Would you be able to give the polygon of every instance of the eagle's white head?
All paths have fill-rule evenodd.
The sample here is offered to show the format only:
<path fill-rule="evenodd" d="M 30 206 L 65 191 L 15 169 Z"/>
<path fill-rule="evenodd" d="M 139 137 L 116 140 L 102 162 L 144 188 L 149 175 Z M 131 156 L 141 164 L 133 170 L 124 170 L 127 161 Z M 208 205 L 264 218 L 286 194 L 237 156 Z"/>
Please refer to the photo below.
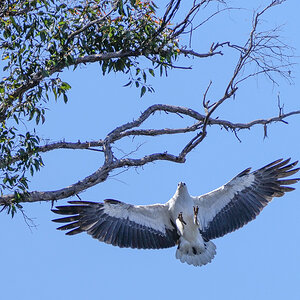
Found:
<path fill-rule="evenodd" d="M 179 196 L 189 196 L 189 195 L 186 184 L 183 182 L 179 182 L 177 188 L 175 195 L 178 197 Z"/>

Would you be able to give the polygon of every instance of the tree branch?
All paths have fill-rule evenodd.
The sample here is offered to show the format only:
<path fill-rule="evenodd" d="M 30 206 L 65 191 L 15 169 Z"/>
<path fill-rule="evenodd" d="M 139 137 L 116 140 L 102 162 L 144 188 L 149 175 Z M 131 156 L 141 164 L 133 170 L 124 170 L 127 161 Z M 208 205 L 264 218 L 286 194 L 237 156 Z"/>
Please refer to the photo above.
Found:
<path fill-rule="evenodd" d="M 97 54 L 89 55 L 81 57 L 76 58 L 73 63 L 66 65 L 65 63 L 61 63 L 54 67 L 49 69 L 45 69 L 46 73 L 41 71 L 37 73 L 32 75 L 32 80 L 18 88 L 11 96 L 15 98 L 21 97 L 25 92 L 39 84 L 43 79 L 63 70 L 65 68 L 70 66 L 75 65 L 90 63 L 117 58 L 120 58 L 132 56 L 138 56 L 142 54 L 138 51 L 127 51 L 119 50 L 121 51 L 112 52 Z"/>
<path fill-rule="evenodd" d="M 179 49 L 182 54 L 187 55 L 191 55 L 199 58 L 203 58 L 210 57 L 216 55 L 222 55 L 224 54 L 220 51 L 215 52 L 211 50 L 209 51 L 211 52 L 206 53 L 202 53 L 194 52 L 196 51 L 189 49 L 191 50 L 185 49 Z"/>
<path fill-rule="evenodd" d="M 65 188 L 53 191 L 43 191 L 41 192 L 37 191 L 29 192 L 25 195 L 23 195 L 21 202 L 32 202 L 47 201 L 51 201 L 63 199 L 77 194 L 97 184 L 106 180 L 112 168 L 108 168 L 104 165 L 92 174 L 77 182 Z M 15 194 L 9 194 L 11 195 L 0 196 L 0 205 L 4 205 L 6 206 L 14 202 Z"/>
<path fill-rule="evenodd" d="M 184 107 L 161 104 L 155 104 L 144 111 L 137 120 L 119 126 L 107 135 L 107 138 L 111 144 L 125 137 L 134 136 L 150 136 L 171 135 L 175 134 L 193 132 L 203 127 L 206 116 L 192 109 Z M 193 125 L 181 128 L 146 129 L 132 129 L 138 127 L 157 111 L 189 116 L 197 122 Z M 300 110 L 294 111 L 285 114 L 281 111 L 277 117 L 273 117 L 266 119 L 259 119 L 246 123 L 236 123 L 217 118 L 209 118 L 207 124 L 210 126 L 217 125 L 233 131 L 233 132 L 244 129 L 249 129 L 256 125 L 266 125 L 277 122 L 283 122 L 288 123 L 284 120 L 291 116 L 300 114 Z M 59 149 L 86 150 L 91 150 L 91 147 L 102 147 L 106 144 L 104 140 L 99 140 L 97 141 L 93 140 L 84 142 L 79 141 L 75 142 L 69 142 L 63 141 L 51 143 L 37 147 L 34 152 L 28 153 L 29 156 L 35 153 L 43 153 Z M 9 164 L 13 164 L 21 159 L 19 156 L 15 156 L 10 160 Z M 2 166 L 6 163 L 0 159 L 0 166 Z M 104 150 L 100 150 L 99 151 L 104 152 Z"/>
<path fill-rule="evenodd" d="M 290 116 L 300 114 L 300 110 L 291 112 L 267 119 L 262 119 L 254 120 L 248 123 L 233 123 L 226 120 L 212 119 L 188 108 L 168 105 L 156 104 L 145 110 L 137 120 L 130 122 L 118 127 L 108 134 L 104 140 L 86 142 L 82 143 L 79 141 L 74 143 L 66 142 L 58 142 L 39 147 L 36 152 L 46 152 L 58 149 L 88 149 L 91 147 L 102 147 L 105 157 L 105 162 L 97 171 L 81 180 L 67 187 L 53 191 L 36 191 L 30 192 L 23 196 L 21 202 L 51 201 L 63 199 L 77 194 L 106 180 L 112 171 L 119 168 L 130 167 L 138 167 L 154 161 L 163 160 L 179 163 L 184 163 L 189 152 L 193 149 L 205 138 L 206 134 L 202 133 L 207 131 L 203 126 L 214 125 L 222 126 L 227 129 L 231 129 L 236 134 L 236 130 L 249 129 L 256 125 L 261 125 L 265 126 L 272 123 L 282 121 Z M 166 152 L 147 155 L 138 159 L 126 158 L 116 159 L 113 155 L 111 145 L 115 142 L 127 136 L 156 136 L 160 135 L 184 133 L 199 130 L 200 126 L 202 131 L 198 134 L 186 145 L 183 148 L 179 155 L 170 154 Z M 161 111 L 188 116 L 197 121 L 194 125 L 183 128 L 171 129 L 167 128 L 163 129 L 152 129 L 130 130 L 135 127 L 138 127 L 152 115 L 157 111 Z M 14 193 L 0 197 L 0 205 L 8 205 L 14 202 Z"/>

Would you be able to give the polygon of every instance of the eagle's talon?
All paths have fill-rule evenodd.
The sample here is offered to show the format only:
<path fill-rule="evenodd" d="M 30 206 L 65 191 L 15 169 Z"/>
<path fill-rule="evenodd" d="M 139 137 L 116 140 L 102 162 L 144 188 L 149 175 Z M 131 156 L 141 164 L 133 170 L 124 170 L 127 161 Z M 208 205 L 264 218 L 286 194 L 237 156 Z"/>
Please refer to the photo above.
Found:
<path fill-rule="evenodd" d="M 198 206 L 194 206 L 193 208 L 194 214 L 194 222 L 198 227 L 199 225 L 198 217 L 196 216 L 198 216 L 199 208 Z"/>
<path fill-rule="evenodd" d="M 179 221 L 183 224 L 186 225 L 186 223 L 183 218 L 182 212 L 180 212 L 178 216 Z"/>

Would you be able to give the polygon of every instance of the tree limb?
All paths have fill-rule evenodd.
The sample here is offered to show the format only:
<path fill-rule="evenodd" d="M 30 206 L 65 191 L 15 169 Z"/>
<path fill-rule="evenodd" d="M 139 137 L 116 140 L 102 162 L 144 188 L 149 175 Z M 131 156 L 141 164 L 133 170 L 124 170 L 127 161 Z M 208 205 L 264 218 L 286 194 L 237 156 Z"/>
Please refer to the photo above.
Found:
<path fill-rule="evenodd" d="M 53 75 L 53 74 L 61 71 L 65 68 L 70 66 L 75 65 L 90 63 L 97 62 L 110 59 L 127 57 L 132 56 L 138 56 L 142 54 L 137 51 L 126 51 L 120 50 L 122 51 L 111 52 L 98 54 L 88 55 L 81 57 L 76 58 L 72 64 L 65 65 L 65 63 L 61 63 L 56 66 L 46 70 L 48 72 L 41 72 L 41 71 L 37 73 L 32 75 L 32 80 L 15 90 L 15 92 L 10 95 L 14 98 L 22 97 L 22 94 L 35 86 L 46 77 Z"/>
<path fill-rule="evenodd" d="M 143 112 L 137 120 L 124 124 L 116 128 L 108 134 L 107 138 L 112 143 L 113 143 L 125 137 L 133 136 L 154 136 L 169 135 L 192 132 L 199 130 L 203 126 L 206 116 L 192 109 L 184 107 L 161 104 L 156 104 L 151 106 Z M 181 128 L 144 129 L 132 129 L 138 127 L 157 111 L 183 115 L 190 117 L 197 122 L 193 125 Z M 259 119 L 246 123 L 236 123 L 217 118 L 209 118 L 207 124 L 210 126 L 217 125 L 231 130 L 235 132 L 239 130 L 248 129 L 256 125 L 266 125 L 277 122 L 286 122 L 285 119 L 291 116 L 300 114 L 300 110 L 285 113 L 280 112 L 278 116 L 265 119 Z M 103 147 L 105 144 L 105 140 L 99 140 L 97 141 L 93 140 L 84 142 L 79 141 L 75 142 L 70 142 L 62 141 L 50 143 L 36 148 L 34 152 L 27 154 L 31 155 L 35 153 L 43 153 L 59 149 L 85 150 L 89 150 L 93 147 Z M 22 159 L 18 156 L 15 156 L 10 161 L 10 165 Z M 0 166 L 4 164 L 4 161 L 0 159 Z M 102 149 L 98 151 L 104 152 Z"/>
<path fill-rule="evenodd" d="M 104 140 L 86 142 L 82 143 L 79 141 L 74 143 L 66 142 L 58 142 L 39 147 L 36 152 L 48 152 L 57 149 L 88 149 L 91 147 L 102 147 L 105 158 L 105 162 L 97 171 L 81 180 L 67 187 L 53 191 L 36 191 L 30 192 L 23 196 L 21 202 L 53 201 L 63 199 L 77 194 L 106 180 L 111 172 L 116 169 L 131 167 L 138 167 L 154 161 L 163 160 L 179 163 L 184 163 L 189 152 L 197 146 L 205 137 L 203 133 L 207 131 L 202 127 L 216 125 L 231 129 L 236 134 L 236 130 L 249 129 L 256 125 L 261 125 L 265 126 L 272 123 L 282 121 L 288 117 L 300 114 L 300 110 L 291 112 L 267 119 L 260 119 L 245 123 L 235 123 L 225 120 L 207 118 L 207 117 L 189 108 L 158 104 L 152 106 L 145 110 L 137 120 L 130 122 L 118 127 L 108 134 Z M 184 146 L 181 152 L 177 155 L 166 153 L 168 152 L 150 154 L 137 159 L 127 158 L 116 159 L 113 155 L 111 147 L 113 143 L 127 136 L 153 136 L 191 132 L 199 130 L 200 126 L 202 131 L 195 136 L 188 144 Z M 171 129 L 166 128 L 162 129 L 142 129 L 130 130 L 135 127 L 138 127 L 152 115 L 157 111 L 161 111 L 188 116 L 197 121 L 194 125 L 183 128 Z M 14 194 L 0 196 L 0 205 L 10 205 L 14 200 Z"/>

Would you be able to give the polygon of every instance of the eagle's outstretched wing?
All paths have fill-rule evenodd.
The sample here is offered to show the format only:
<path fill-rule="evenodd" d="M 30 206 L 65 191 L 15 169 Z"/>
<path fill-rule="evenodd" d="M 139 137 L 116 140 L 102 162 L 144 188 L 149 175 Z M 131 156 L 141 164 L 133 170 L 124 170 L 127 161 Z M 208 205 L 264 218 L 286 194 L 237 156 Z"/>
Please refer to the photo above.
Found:
<path fill-rule="evenodd" d="M 260 169 L 250 173 L 250 168 L 243 171 L 226 184 L 219 188 L 211 192 L 198 197 L 194 197 L 195 205 L 199 207 L 198 217 L 201 225 L 201 232 L 203 237 L 208 240 L 220 237 L 241 227 L 256 217 L 267 204 L 271 201 L 273 197 L 278 197 L 283 196 L 285 192 L 294 190 L 294 188 L 286 186 L 287 185 L 296 183 L 300 178 L 281 180 L 279 178 L 284 178 L 294 174 L 299 171 L 299 168 L 294 168 L 298 161 L 289 164 L 290 159 L 284 160 L 281 159 L 269 164 Z"/>
<path fill-rule="evenodd" d="M 171 247 L 175 245 L 178 239 L 178 235 L 174 225 L 170 219 L 167 205 L 158 204 L 141 206 L 130 205 L 113 199 L 105 199 L 104 203 L 100 203 L 83 201 L 68 201 L 73 205 L 61 206 L 57 206 L 53 212 L 64 215 L 70 216 L 53 220 L 54 222 L 63 223 L 70 223 L 57 228 L 61 230 L 71 230 L 65 234 L 72 235 L 83 232 L 86 232 L 95 238 L 106 243 L 121 247 L 141 248 L 146 249 L 150 248 L 155 249 Z"/>

